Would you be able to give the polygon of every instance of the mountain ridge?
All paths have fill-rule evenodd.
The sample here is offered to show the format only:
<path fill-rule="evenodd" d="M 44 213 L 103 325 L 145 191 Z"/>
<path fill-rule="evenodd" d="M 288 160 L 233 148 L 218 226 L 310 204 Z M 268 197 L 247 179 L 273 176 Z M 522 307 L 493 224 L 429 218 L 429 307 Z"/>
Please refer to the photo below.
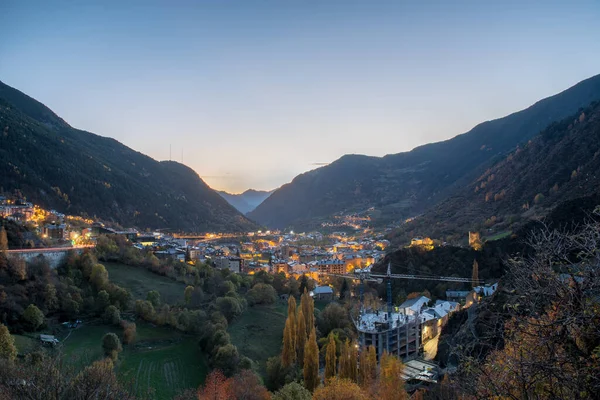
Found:
<path fill-rule="evenodd" d="M 52 208 L 65 213 L 93 217 L 117 224 L 142 228 L 165 228 L 201 232 L 215 230 L 240 231 L 253 230 L 257 225 L 241 215 L 206 184 L 195 171 L 179 163 L 164 161 L 160 162 L 126 146 L 116 140 L 73 128 L 43 104 L 12 87 L 0 82 L 0 186 L 6 191 L 19 190 L 30 200 L 47 208 Z"/>
<path fill-rule="evenodd" d="M 297 176 L 289 183 L 282 186 L 247 216 L 258 222 L 273 228 L 297 227 L 305 224 L 307 220 L 325 218 L 337 212 L 356 212 L 373 206 L 381 210 L 380 223 L 400 221 L 418 214 L 445 198 L 457 187 L 467 182 L 495 158 L 503 156 L 518 144 L 531 138 L 553 122 L 562 119 L 600 98 L 600 75 L 596 75 L 578 83 L 562 92 L 538 101 L 529 107 L 500 118 L 480 123 L 469 131 L 444 141 L 420 146 L 410 151 L 378 157 L 360 155 L 344 156 L 328 165 Z"/>
<path fill-rule="evenodd" d="M 227 201 L 231 205 L 243 214 L 246 214 L 253 210 L 274 192 L 274 190 L 268 191 L 264 191 L 252 189 L 248 189 L 240 194 L 232 194 L 225 191 L 218 191 L 216 192 Z"/>

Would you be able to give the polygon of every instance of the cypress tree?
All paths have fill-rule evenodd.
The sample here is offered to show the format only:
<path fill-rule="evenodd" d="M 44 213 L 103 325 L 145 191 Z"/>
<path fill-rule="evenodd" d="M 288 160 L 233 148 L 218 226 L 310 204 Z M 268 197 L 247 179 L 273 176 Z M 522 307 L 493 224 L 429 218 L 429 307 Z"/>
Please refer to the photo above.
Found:
<path fill-rule="evenodd" d="M 325 381 L 336 376 L 336 344 L 333 333 L 329 333 L 329 341 L 326 348 L 326 355 L 325 376 Z"/>
<path fill-rule="evenodd" d="M 304 365 L 303 370 L 304 384 L 307 389 L 312 392 L 319 384 L 319 355 L 315 329 L 313 325 L 308 340 L 305 345 L 304 354 Z"/>

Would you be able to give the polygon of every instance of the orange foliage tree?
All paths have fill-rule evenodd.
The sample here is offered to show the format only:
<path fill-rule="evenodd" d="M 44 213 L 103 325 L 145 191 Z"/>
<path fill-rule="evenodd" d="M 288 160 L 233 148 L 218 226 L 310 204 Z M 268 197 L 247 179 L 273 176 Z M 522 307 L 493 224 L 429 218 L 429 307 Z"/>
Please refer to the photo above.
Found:
<path fill-rule="evenodd" d="M 403 400 L 408 397 L 404 388 L 404 382 L 401 377 L 401 373 L 403 368 L 402 362 L 395 356 L 384 352 L 380 359 L 380 367 L 379 378 L 376 384 L 375 390 L 377 398 L 383 400 Z"/>
<path fill-rule="evenodd" d="M 356 384 L 351 381 L 334 377 L 330 380 L 326 386 L 322 386 L 316 389 L 313 394 L 313 400 L 368 400 L 370 397 Z"/>
<path fill-rule="evenodd" d="M 220 370 L 216 369 L 206 376 L 205 385 L 199 389 L 199 394 L 198 396 L 199 400 L 229 400 L 231 396 L 230 389 L 230 382 Z"/>
<path fill-rule="evenodd" d="M 316 333 L 313 325 L 308 341 L 306 343 L 304 353 L 304 363 L 303 370 L 304 384 L 307 389 L 313 391 L 319 384 L 319 352 L 316 337 Z"/>

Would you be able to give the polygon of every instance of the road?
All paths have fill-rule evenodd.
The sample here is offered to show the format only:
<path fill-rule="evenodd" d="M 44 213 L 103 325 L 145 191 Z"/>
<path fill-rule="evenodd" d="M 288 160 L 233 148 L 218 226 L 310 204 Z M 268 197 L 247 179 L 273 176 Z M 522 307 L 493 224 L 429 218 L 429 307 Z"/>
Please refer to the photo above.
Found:
<path fill-rule="evenodd" d="M 440 335 L 438 333 L 438 335 L 431 339 L 426 343 L 424 345 L 424 359 L 430 361 L 428 360 L 433 360 L 437 353 L 439 339 Z"/>

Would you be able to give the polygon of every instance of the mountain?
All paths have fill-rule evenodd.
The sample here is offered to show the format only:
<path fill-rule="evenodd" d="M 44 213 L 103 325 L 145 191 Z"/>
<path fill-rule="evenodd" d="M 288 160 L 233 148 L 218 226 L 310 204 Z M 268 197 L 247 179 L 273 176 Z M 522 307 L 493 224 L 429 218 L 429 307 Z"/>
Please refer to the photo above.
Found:
<path fill-rule="evenodd" d="M 600 98 L 600 74 L 585 80 L 558 94 L 540 101 L 526 109 L 496 120 L 481 123 L 468 132 L 448 140 L 418 147 L 409 152 L 377 157 L 357 155 L 347 155 L 324 167 L 299 175 L 291 182 L 278 189 L 252 212 L 247 215 L 258 222 L 274 228 L 303 225 L 307 220 L 323 218 L 342 211 L 355 212 L 374 207 L 379 211 L 378 219 L 380 223 L 400 220 L 420 214 L 475 177 L 493 160 L 504 156 L 519 144 L 526 142 L 554 121 L 561 120 Z"/>
<path fill-rule="evenodd" d="M 135 226 L 141 228 L 164 228 L 199 232 L 219 230 L 244 231 L 256 229 L 256 225 L 243 216 L 203 182 L 194 170 L 175 162 L 160 162 L 129 148 L 115 140 L 73 128 L 44 105 L 0 81 L 0 186 L 6 191 L 18 190 L 34 203 L 69 214 L 89 216 L 125 226 Z"/>
<path fill-rule="evenodd" d="M 244 192 L 240 194 L 231 194 L 227 192 L 223 191 L 217 191 L 218 194 L 222 196 L 225 200 L 239 211 L 244 214 L 246 214 L 254 209 L 273 193 L 273 191 L 262 191 L 251 189 L 249 189 Z"/>
<path fill-rule="evenodd" d="M 407 236 L 422 234 L 448 239 L 448 235 L 464 233 L 470 230 L 483 232 L 488 236 L 503 232 L 514 231 L 529 219 L 538 219 L 546 215 L 559 204 L 571 200 L 600 194 L 600 102 L 594 102 L 590 106 L 563 120 L 552 124 L 542 132 L 497 162 L 470 183 L 404 227 Z"/>

